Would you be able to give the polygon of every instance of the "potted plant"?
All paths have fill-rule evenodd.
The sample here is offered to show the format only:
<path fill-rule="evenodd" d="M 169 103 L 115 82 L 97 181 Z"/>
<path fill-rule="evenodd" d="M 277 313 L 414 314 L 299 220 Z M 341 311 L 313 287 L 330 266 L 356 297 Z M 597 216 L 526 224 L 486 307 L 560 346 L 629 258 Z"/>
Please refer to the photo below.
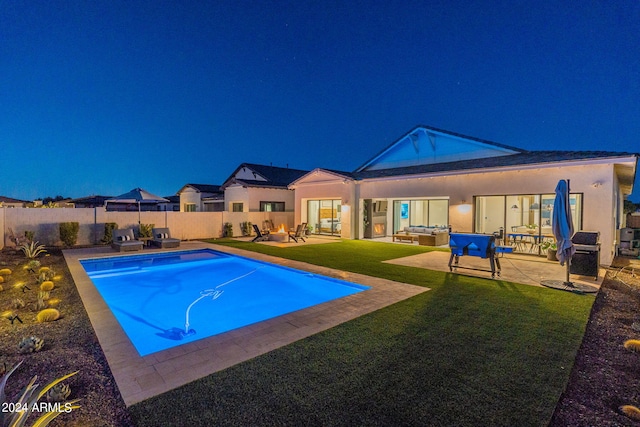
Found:
<path fill-rule="evenodd" d="M 537 226 L 537 224 L 529 224 L 524 226 L 527 228 L 527 232 L 530 234 L 535 234 Z"/>
<path fill-rule="evenodd" d="M 553 261 L 557 261 L 557 246 L 556 242 L 548 241 L 544 241 L 541 245 L 541 249 L 547 251 L 547 259 Z"/>
<path fill-rule="evenodd" d="M 311 235 L 311 234 L 313 230 L 313 226 L 309 225 L 307 225 L 305 232 L 305 233 L 307 236 Z"/>

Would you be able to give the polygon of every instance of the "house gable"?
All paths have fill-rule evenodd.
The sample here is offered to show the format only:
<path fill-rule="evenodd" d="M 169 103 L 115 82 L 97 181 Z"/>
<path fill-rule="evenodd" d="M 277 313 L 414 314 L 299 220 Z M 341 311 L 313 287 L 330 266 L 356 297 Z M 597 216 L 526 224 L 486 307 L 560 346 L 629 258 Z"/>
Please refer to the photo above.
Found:
<path fill-rule="evenodd" d="M 328 184 L 343 183 L 353 181 L 353 179 L 349 173 L 340 172 L 319 168 L 317 168 L 300 177 L 300 178 L 288 185 L 290 189 L 295 189 L 296 187 L 308 185 Z"/>
<path fill-rule="evenodd" d="M 445 163 L 468 160 L 505 156 L 521 153 L 524 151 L 512 147 L 424 126 L 419 126 L 406 134 L 356 170 L 356 172 Z"/>
<path fill-rule="evenodd" d="M 277 188 L 286 189 L 289 184 L 309 171 L 302 170 L 255 164 L 243 163 L 232 173 L 222 186 L 222 190 L 234 185 L 240 185 L 246 187 Z"/>
<path fill-rule="evenodd" d="M 220 185 L 200 184 L 186 184 L 176 193 L 179 195 L 184 192 L 193 192 L 197 193 L 210 194 L 208 195 L 214 194 L 221 193 Z"/>
<path fill-rule="evenodd" d="M 266 182 L 267 178 L 263 176 L 259 173 L 253 168 L 248 165 L 244 165 L 238 169 L 233 177 L 237 180 L 244 181 L 244 180 L 257 181 Z"/>

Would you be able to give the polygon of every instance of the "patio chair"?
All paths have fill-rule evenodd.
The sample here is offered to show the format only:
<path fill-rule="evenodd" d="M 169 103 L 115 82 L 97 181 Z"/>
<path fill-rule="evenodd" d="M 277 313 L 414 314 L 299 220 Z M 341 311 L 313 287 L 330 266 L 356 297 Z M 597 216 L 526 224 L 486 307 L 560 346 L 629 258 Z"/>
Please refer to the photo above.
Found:
<path fill-rule="evenodd" d="M 269 234 L 268 232 L 262 232 L 259 227 L 255 224 L 252 224 L 255 234 L 256 232 L 256 237 L 253 238 L 251 242 L 257 242 L 264 241 L 268 240 Z"/>
<path fill-rule="evenodd" d="M 266 230 L 267 234 L 271 231 L 276 231 L 276 229 L 272 220 L 270 219 L 263 221 L 263 228 L 262 226 L 263 233 L 263 235 Z"/>
<path fill-rule="evenodd" d="M 152 228 L 152 235 L 151 244 L 158 247 L 163 248 L 175 248 L 180 246 L 180 239 L 173 238 L 171 237 L 169 228 Z"/>
<path fill-rule="evenodd" d="M 288 234 L 288 242 L 289 240 L 290 242 L 292 238 L 297 244 L 300 238 L 303 242 L 307 242 L 306 241 L 303 236 L 306 230 L 307 223 L 302 223 L 297 226 L 295 232 L 289 231 Z"/>
<path fill-rule="evenodd" d="M 142 250 L 144 245 L 142 241 L 137 240 L 135 237 L 132 228 L 126 229 L 115 229 L 112 231 L 113 239 L 111 246 L 114 250 L 121 252 Z"/>

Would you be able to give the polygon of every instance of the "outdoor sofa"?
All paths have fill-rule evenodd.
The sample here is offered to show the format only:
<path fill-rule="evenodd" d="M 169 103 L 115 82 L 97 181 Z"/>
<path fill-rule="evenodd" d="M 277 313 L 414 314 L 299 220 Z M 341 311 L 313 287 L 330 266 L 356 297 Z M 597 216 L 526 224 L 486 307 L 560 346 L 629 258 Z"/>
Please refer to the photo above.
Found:
<path fill-rule="evenodd" d="M 114 250 L 121 252 L 142 250 L 144 245 L 142 241 L 137 240 L 135 237 L 132 228 L 126 229 L 114 229 L 112 233 L 113 239 L 111 246 Z"/>
<path fill-rule="evenodd" d="M 175 248 L 180 246 L 180 240 L 175 238 L 171 237 L 169 228 L 152 228 L 152 235 L 151 244 L 158 247 L 163 248 Z"/>
<path fill-rule="evenodd" d="M 394 239 L 402 241 L 404 236 L 409 236 L 406 240 L 413 241 L 417 240 L 419 245 L 434 246 L 438 246 L 447 245 L 449 242 L 449 231 L 448 227 L 438 227 L 416 226 L 408 226 L 393 235 Z"/>

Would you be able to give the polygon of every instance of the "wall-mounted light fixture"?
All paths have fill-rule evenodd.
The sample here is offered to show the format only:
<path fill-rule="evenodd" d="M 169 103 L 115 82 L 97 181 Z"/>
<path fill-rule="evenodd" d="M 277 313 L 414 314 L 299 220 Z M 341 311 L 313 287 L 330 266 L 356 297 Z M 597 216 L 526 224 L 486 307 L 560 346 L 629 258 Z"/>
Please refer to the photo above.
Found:
<path fill-rule="evenodd" d="M 516 204 L 515 204 L 511 206 L 511 210 L 514 211 L 516 211 L 518 209 L 518 205 Z"/>
<path fill-rule="evenodd" d="M 471 212 L 472 208 L 471 204 L 464 203 L 464 200 L 463 203 L 457 206 L 457 209 L 459 213 L 464 214 Z"/>
<path fill-rule="evenodd" d="M 601 181 L 597 181 L 591 184 L 591 185 L 593 188 L 597 188 L 601 186 L 602 186 L 602 182 Z"/>

